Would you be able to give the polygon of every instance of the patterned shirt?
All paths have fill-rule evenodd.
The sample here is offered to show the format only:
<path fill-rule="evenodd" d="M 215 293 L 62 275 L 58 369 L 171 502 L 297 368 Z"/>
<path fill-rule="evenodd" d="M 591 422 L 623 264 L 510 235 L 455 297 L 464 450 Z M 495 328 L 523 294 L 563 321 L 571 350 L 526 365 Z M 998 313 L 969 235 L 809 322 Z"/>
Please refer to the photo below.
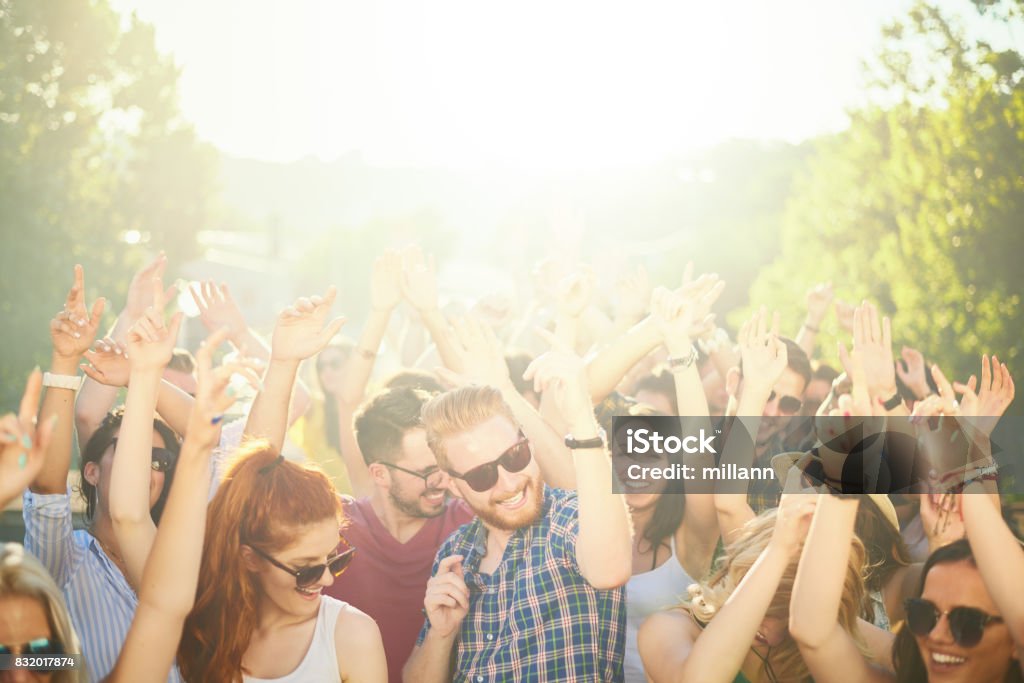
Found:
<path fill-rule="evenodd" d="M 470 592 L 469 612 L 462 623 L 455 652 L 453 681 L 476 683 L 513 680 L 517 683 L 622 681 L 625 634 L 624 588 L 597 591 L 582 576 L 575 556 L 579 528 L 577 493 L 544 487 L 543 515 L 532 525 L 513 532 L 497 569 L 490 575 L 479 572 L 480 563 L 486 552 L 487 531 L 479 518 L 459 528 L 440 548 L 431 574 L 436 574 L 440 560 L 451 555 L 463 555 L 464 580 Z M 416 642 L 421 645 L 431 625 L 426 621 Z"/>
<path fill-rule="evenodd" d="M 40 495 L 27 491 L 24 495 L 23 515 L 26 529 L 25 548 L 42 562 L 63 592 L 72 624 L 80 639 L 90 681 L 100 681 L 112 671 L 125 641 L 139 600 L 123 575 L 108 557 L 96 539 L 85 530 L 73 530 L 69 494 Z M 167 679 L 171 683 L 182 683 L 176 666 Z"/>

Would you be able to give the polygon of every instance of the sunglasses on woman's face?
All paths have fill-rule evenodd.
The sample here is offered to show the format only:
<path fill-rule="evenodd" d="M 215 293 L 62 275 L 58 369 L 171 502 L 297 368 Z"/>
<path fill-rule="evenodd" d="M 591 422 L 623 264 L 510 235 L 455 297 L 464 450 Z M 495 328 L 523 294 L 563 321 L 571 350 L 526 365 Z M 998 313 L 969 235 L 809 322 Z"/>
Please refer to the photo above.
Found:
<path fill-rule="evenodd" d="M 11 644 L 0 644 L 0 655 L 9 655 L 13 654 L 30 655 L 59 655 L 64 654 L 64 648 L 62 643 L 55 639 L 45 637 L 35 639 L 19 645 Z"/>
<path fill-rule="evenodd" d="M 151 465 L 152 470 L 165 473 L 173 469 L 177 458 L 176 454 L 168 449 L 152 446 Z M 119 439 L 115 438 L 111 440 L 111 446 L 115 448 Z"/>
<path fill-rule="evenodd" d="M 324 563 L 298 569 L 287 566 L 255 546 L 250 546 L 255 552 L 276 567 L 290 574 L 295 577 L 297 587 L 305 589 L 317 583 L 322 576 L 325 569 L 329 571 L 333 576 L 338 577 L 346 570 L 351 563 L 356 549 L 352 547 L 329 559 Z"/>
<path fill-rule="evenodd" d="M 801 399 L 788 395 L 783 395 L 779 397 L 778 407 L 779 411 L 785 414 L 794 415 L 800 411 L 803 403 Z M 776 398 L 776 392 L 772 390 L 767 401 L 770 402 Z"/>
<path fill-rule="evenodd" d="M 1001 617 L 990 615 L 980 609 L 969 607 L 956 607 L 944 612 L 939 610 L 933 602 L 922 598 L 911 598 L 904 601 L 908 627 L 912 633 L 918 636 L 927 636 L 936 626 L 943 615 L 947 617 L 949 628 L 955 642 L 962 647 L 972 647 L 978 644 L 984 635 L 984 630 L 989 624 L 1003 622 Z"/>
<path fill-rule="evenodd" d="M 452 477 L 464 480 L 470 488 L 477 492 L 486 492 L 495 486 L 499 478 L 498 471 L 499 465 L 509 473 L 518 473 L 528 466 L 532 458 L 532 454 L 529 442 L 520 430 L 518 441 L 502 453 L 499 457 L 492 461 L 476 467 L 462 474 L 452 471 L 448 471 Z"/>

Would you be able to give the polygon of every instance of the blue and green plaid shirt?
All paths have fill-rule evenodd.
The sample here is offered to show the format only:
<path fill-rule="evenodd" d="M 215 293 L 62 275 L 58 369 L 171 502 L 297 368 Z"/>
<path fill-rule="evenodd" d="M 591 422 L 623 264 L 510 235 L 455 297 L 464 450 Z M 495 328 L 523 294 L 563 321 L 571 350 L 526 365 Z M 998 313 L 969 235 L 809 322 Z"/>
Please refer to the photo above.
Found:
<path fill-rule="evenodd" d="M 543 514 L 535 524 L 513 532 L 498 568 L 490 575 L 479 573 L 478 568 L 486 550 L 487 530 L 478 518 L 461 527 L 444 542 L 436 557 L 432 574 L 436 574 L 440 559 L 452 555 L 463 555 L 464 580 L 470 592 L 469 612 L 462 623 L 454 658 L 453 681 L 476 683 L 501 681 L 530 682 L 569 682 L 622 681 L 625 634 L 624 588 L 595 590 L 580 573 L 576 558 L 576 544 L 579 528 L 577 493 L 545 487 Z M 425 622 L 417 644 L 422 643 L 431 625 Z"/>

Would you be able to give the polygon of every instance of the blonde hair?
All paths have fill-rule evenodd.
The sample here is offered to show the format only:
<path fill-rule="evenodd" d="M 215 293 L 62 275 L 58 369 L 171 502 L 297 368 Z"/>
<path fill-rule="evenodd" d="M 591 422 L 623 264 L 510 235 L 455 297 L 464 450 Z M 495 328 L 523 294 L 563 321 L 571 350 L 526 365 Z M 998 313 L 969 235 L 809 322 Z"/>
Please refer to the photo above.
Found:
<path fill-rule="evenodd" d="M 445 440 L 451 437 L 465 432 L 497 415 L 505 416 L 513 425 L 519 426 L 511 408 L 503 399 L 499 389 L 488 386 L 468 386 L 452 390 L 436 396 L 424 405 L 421 414 L 421 419 L 426 430 L 427 442 L 442 469 L 447 469 L 448 465 Z"/>
<path fill-rule="evenodd" d="M 777 509 L 770 509 L 748 522 L 737 539 L 726 546 L 713 571 L 705 581 L 689 586 L 689 600 L 682 605 L 701 623 L 709 622 L 726 602 L 768 545 L 774 531 Z M 837 622 L 854 638 L 862 652 L 866 652 L 866 646 L 856 626 L 865 592 L 862 574 L 865 561 L 865 551 L 862 543 L 855 537 L 852 543 Z M 803 681 L 810 675 L 794 639 L 787 637 L 782 644 L 771 649 L 767 660 L 779 681 Z M 789 610 L 799 559 L 795 557 L 787 567 L 765 615 L 788 620 Z"/>
<path fill-rule="evenodd" d="M 26 552 L 19 543 L 6 543 L 0 549 L 0 597 L 21 596 L 38 601 L 47 615 L 52 638 L 62 644 L 66 653 L 81 654 L 81 645 L 71 624 L 64 599 L 61 592 L 48 572 L 36 558 Z M 55 683 L 85 683 L 87 673 L 83 670 L 62 670 L 53 672 L 51 680 Z"/>

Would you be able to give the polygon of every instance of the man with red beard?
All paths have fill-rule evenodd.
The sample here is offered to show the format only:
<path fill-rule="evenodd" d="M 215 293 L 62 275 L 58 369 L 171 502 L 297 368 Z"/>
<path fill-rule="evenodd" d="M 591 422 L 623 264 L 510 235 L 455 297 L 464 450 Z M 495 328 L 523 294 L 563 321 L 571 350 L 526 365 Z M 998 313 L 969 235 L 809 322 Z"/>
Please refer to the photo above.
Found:
<path fill-rule="evenodd" d="M 624 586 L 631 574 L 631 529 L 623 497 L 613 494 L 611 469 L 604 438 L 593 415 L 583 362 L 568 352 L 551 352 L 534 361 L 525 374 L 556 408 L 556 423 L 569 426 L 565 442 L 572 452 L 578 493 L 544 486 L 531 446 L 498 388 L 471 385 L 442 394 L 423 407 L 422 417 L 431 450 L 451 478 L 450 491 L 466 501 L 478 518 L 455 533 L 440 548 L 424 598 L 426 621 L 403 675 L 408 683 L 460 681 L 621 681 L 625 630 Z"/>
<path fill-rule="evenodd" d="M 358 500 L 345 496 L 344 507 L 348 524 L 343 531 L 345 539 L 358 550 L 351 567 L 324 592 L 348 603 L 372 617 L 380 628 L 389 670 L 389 683 L 401 682 L 401 670 L 415 643 L 422 616 L 422 599 L 437 549 L 456 528 L 472 519 L 473 514 L 466 504 L 447 498 L 449 475 L 440 469 L 427 443 L 419 412 L 431 395 L 411 388 L 398 388 L 385 391 L 371 398 L 356 416 L 354 425 L 357 441 L 375 487 L 372 495 Z"/>

